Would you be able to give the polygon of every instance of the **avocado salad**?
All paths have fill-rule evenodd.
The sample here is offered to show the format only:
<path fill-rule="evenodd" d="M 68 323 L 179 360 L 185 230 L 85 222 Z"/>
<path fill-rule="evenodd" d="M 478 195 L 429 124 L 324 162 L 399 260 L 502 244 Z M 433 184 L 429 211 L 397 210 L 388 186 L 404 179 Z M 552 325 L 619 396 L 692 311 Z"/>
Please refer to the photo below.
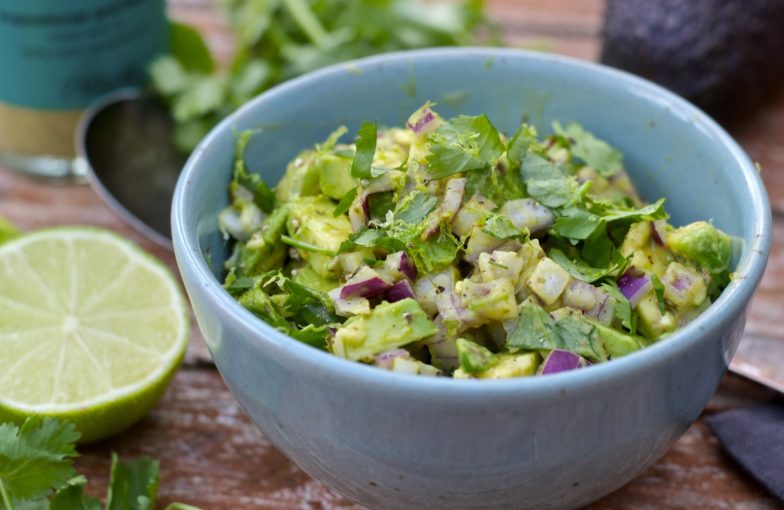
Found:
<path fill-rule="evenodd" d="M 411 115 L 405 127 L 379 129 L 376 123 L 363 122 L 353 144 L 339 142 L 348 130 L 342 126 L 321 143 L 297 155 L 274 190 L 248 168 L 244 153 L 253 132 L 239 134 L 229 205 L 219 216 L 220 228 L 234 249 L 226 264 L 225 289 L 257 317 L 297 340 L 344 358 L 400 373 L 461 378 L 497 379 L 562 372 L 623 356 L 663 339 L 704 311 L 730 281 L 731 238 L 703 220 L 677 228 L 668 223 L 663 199 L 645 204 L 627 175 L 621 153 L 577 124 L 553 124 L 553 134 L 543 137 L 525 122 L 510 138 L 499 132 L 485 115 L 442 119 L 428 103 Z"/>

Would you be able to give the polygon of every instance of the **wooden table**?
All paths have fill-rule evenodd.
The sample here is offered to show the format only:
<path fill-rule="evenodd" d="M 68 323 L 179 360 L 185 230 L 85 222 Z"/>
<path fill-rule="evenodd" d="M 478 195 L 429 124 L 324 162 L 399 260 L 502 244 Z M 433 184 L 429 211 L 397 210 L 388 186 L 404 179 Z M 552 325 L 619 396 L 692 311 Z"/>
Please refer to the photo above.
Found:
<path fill-rule="evenodd" d="M 198 331 L 194 329 L 192 344 L 184 364 L 164 398 L 148 417 L 124 434 L 100 444 L 83 448 L 77 467 L 89 477 L 91 494 L 104 495 L 107 481 L 110 450 L 127 457 L 147 454 L 161 459 L 160 504 L 181 500 L 208 509 L 242 510 L 247 509 L 356 509 L 360 508 L 308 477 L 276 450 L 246 418 L 213 367 Z M 593 510 L 650 509 L 772 509 L 781 507 L 724 454 L 704 422 L 704 416 L 725 409 L 753 405 L 775 398 L 774 393 L 731 374 L 726 378 L 702 416 L 661 460 L 625 487 L 589 507 Z M 781 310 L 784 305 L 784 90 L 766 109 L 732 131 L 754 160 L 761 163 L 774 211 L 773 247 L 767 272 L 751 308 L 747 331 L 783 339 Z M 591 60 L 597 59 L 603 0 L 488 0 L 491 17 L 501 22 L 508 42 Z M 115 216 L 88 187 L 51 185 L 0 169 L 0 213 L 27 230 L 57 224 L 95 224 L 111 228 L 136 241 L 174 268 L 174 256 L 142 238 Z M 223 57 L 231 50 L 231 40 L 208 0 L 176 0 L 171 9 L 174 16 L 206 29 L 211 46 Z"/>

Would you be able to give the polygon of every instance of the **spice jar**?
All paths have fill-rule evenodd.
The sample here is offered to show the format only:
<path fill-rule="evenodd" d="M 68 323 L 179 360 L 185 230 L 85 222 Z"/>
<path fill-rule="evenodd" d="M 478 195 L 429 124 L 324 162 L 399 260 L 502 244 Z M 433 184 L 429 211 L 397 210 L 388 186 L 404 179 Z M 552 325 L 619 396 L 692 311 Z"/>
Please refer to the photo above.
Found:
<path fill-rule="evenodd" d="M 0 3 L 0 165 L 43 177 L 73 177 L 74 130 L 84 108 L 101 95 L 123 87 L 144 85 L 147 80 L 146 67 L 153 57 L 166 51 L 168 43 L 168 31 L 164 0 L 27 0 Z"/>

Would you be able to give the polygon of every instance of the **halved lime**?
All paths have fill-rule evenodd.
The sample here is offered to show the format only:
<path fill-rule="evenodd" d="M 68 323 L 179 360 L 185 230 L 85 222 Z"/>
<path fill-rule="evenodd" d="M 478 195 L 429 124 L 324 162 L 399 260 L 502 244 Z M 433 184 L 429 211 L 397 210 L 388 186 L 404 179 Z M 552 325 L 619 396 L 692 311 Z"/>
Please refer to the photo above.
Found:
<path fill-rule="evenodd" d="M 73 421 L 82 434 L 82 442 L 94 441 L 121 431 L 143 417 L 158 400 L 181 360 L 187 345 L 190 329 L 188 308 L 177 281 L 166 267 L 132 243 L 106 230 L 88 227 L 65 227 L 38 231 L 0 245 L 0 421 L 19 421 L 30 415 L 52 416 Z"/>

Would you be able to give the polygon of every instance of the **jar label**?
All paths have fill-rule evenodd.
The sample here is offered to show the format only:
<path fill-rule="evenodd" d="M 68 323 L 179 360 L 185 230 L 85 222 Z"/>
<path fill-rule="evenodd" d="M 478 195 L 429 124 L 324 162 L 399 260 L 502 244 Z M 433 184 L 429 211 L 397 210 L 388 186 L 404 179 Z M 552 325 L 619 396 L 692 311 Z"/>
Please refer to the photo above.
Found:
<path fill-rule="evenodd" d="M 154 57 L 165 52 L 168 45 L 168 28 L 164 0 L 26 0 L 0 3 L 0 101 L 23 107 L 56 110 L 83 108 L 101 95 L 126 86 L 141 86 L 147 83 L 147 66 Z"/>

